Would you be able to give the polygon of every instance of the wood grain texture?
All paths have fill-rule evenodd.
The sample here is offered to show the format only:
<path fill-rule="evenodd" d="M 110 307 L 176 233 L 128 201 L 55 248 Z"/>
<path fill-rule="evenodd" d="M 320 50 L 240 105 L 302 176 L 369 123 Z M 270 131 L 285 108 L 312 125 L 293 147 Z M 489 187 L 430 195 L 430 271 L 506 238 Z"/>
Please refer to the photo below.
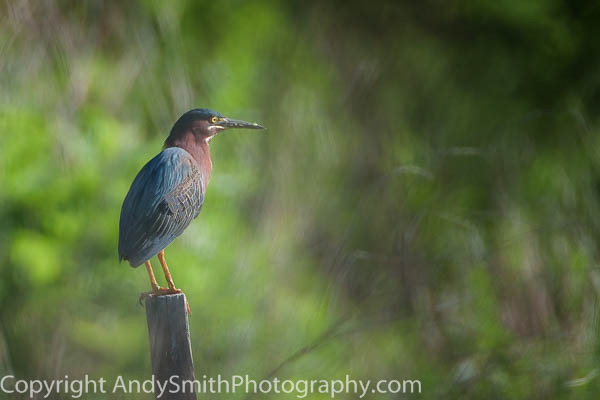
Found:
<path fill-rule="evenodd" d="M 172 379 L 180 385 L 183 380 L 194 381 L 194 371 L 188 319 L 186 309 L 186 300 L 184 294 L 176 294 L 161 296 L 151 296 L 146 299 L 146 312 L 151 354 L 153 376 L 159 383 L 167 382 L 167 388 L 160 400 L 196 400 L 196 394 L 190 391 L 191 384 L 186 386 L 186 392 L 180 390 L 176 393 L 168 393 L 171 389 L 175 391 L 178 387 L 168 380 Z M 160 394 L 155 389 L 155 395 Z"/>

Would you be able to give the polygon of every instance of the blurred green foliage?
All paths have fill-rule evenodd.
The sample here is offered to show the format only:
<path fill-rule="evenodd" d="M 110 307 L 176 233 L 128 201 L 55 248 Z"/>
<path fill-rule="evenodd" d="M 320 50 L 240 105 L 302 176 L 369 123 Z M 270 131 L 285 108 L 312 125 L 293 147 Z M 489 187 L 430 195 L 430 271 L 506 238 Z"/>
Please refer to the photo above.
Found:
<path fill-rule="evenodd" d="M 305 345 L 318 346 L 276 372 L 281 379 L 327 379 L 350 375 L 358 379 L 421 379 L 424 393 L 414 398 L 593 399 L 600 389 L 599 270 L 598 261 L 600 146 L 598 111 L 600 104 L 600 11 L 597 3 L 562 1 L 355 2 L 285 1 L 81 1 L 3 1 L 0 14 L 0 376 L 11 372 L 22 378 L 91 377 L 147 379 L 150 369 L 144 311 L 137 303 L 138 294 L 149 289 L 145 270 L 118 263 L 116 246 L 120 205 L 136 172 L 159 150 L 174 120 L 191 107 L 209 107 L 235 118 L 257 121 L 270 129 L 264 134 L 232 131 L 211 142 L 214 170 L 202 214 L 166 252 L 176 284 L 186 291 L 193 313 L 190 320 L 197 375 L 249 374 L 258 380 Z"/>

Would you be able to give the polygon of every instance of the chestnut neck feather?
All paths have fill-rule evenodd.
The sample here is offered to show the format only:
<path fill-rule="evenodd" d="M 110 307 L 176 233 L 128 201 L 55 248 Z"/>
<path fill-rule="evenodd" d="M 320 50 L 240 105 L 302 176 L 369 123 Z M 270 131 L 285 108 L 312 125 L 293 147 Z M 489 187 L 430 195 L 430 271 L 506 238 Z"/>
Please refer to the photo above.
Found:
<path fill-rule="evenodd" d="M 165 140 L 164 148 L 175 147 L 181 148 L 188 152 L 194 159 L 197 163 L 203 176 L 207 185 L 211 175 L 212 165 L 209 146 L 206 140 L 201 135 L 195 134 L 190 130 L 187 130 L 177 134 L 172 134 Z"/>

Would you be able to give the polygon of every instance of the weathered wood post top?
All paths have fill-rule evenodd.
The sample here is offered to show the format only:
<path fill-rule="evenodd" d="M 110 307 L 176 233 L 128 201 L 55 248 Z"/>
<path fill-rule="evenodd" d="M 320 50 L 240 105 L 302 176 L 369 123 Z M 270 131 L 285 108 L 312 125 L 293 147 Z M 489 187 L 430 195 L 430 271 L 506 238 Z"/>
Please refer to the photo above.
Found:
<path fill-rule="evenodd" d="M 159 296 L 147 296 L 145 303 L 151 355 L 152 368 L 154 379 L 162 384 L 167 381 L 167 387 L 160 400 L 197 400 L 196 395 L 193 391 L 193 385 L 188 385 L 182 390 L 182 381 L 194 381 L 194 371 L 188 317 L 186 309 L 186 296 L 182 293 L 178 294 Z M 158 390 L 155 390 L 155 396 L 159 395 Z"/>

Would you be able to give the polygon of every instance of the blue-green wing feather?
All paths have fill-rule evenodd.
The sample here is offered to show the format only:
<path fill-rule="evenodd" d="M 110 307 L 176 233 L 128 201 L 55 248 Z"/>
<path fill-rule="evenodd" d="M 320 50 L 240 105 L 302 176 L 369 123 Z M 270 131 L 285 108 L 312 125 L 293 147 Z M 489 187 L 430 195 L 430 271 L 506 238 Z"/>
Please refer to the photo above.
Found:
<path fill-rule="evenodd" d="M 136 177 L 124 201 L 121 212 L 119 235 L 119 257 L 128 261 L 134 267 L 138 266 L 155 255 L 180 235 L 193 219 L 197 217 L 202 207 L 204 195 L 202 177 L 198 166 L 190 154 L 181 148 L 173 147 L 164 150 L 146 164 Z"/>

